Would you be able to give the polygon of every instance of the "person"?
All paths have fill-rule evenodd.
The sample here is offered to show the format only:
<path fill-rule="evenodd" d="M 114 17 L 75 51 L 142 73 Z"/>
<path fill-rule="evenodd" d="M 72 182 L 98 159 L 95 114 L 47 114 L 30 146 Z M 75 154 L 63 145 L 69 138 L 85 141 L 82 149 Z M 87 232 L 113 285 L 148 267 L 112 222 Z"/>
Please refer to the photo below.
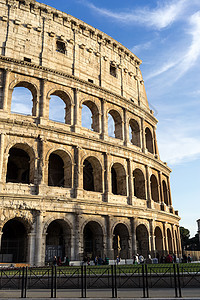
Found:
<path fill-rule="evenodd" d="M 65 259 L 65 265 L 68 266 L 69 266 L 69 262 L 70 262 L 68 255 Z"/>
<path fill-rule="evenodd" d="M 98 265 L 102 265 L 102 259 L 100 255 L 98 258 Z"/>
<path fill-rule="evenodd" d="M 147 264 L 151 264 L 152 262 L 151 256 L 152 255 L 148 254 L 146 262 Z"/>
<path fill-rule="evenodd" d="M 119 256 L 117 256 L 116 260 L 117 266 L 119 264 L 120 260 Z"/>
<path fill-rule="evenodd" d="M 188 254 L 187 261 L 189 263 L 191 263 L 192 260 L 190 254 Z"/>
<path fill-rule="evenodd" d="M 98 263 L 98 257 L 96 256 L 94 260 L 95 265 L 99 264 Z"/>
<path fill-rule="evenodd" d="M 57 258 L 58 257 L 54 256 L 53 261 L 53 265 L 56 266 L 57 264 Z"/>
<path fill-rule="evenodd" d="M 144 257 L 141 253 L 139 256 L 139 263 L 142 264 L 144 263 Z"/>
<path fill-rule="evenodd" d="M 174 252 L 173 257 L 173 262 L 176 263 L 177 257 L 176 259 L 176 254 Z"/>
<path fill-rule="evenodd" d="M 165 261 L 167 262 L 165 263 L 172 263 L 173 261 L 173 259 L 171 255 L 169 253 L 166 257 Z"/>
<path fill-rule="evenodd" d="M 61 258 L 62 257 L 58 256 L 57 261 L 57 265 L 60 266 L 62 265 Z"/>
<path fill-rule="evenodd" d="M 186 254 L 183 254 L 182 262 L 185 263 L 187 263 L 187 258 Z"/>

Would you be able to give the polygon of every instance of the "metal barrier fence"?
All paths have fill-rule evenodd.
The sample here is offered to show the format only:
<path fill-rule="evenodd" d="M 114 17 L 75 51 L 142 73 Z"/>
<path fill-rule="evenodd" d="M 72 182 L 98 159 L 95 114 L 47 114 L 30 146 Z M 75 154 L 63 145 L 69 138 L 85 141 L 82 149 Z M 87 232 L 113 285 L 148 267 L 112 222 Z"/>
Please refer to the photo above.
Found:
<path fill-rule="evenodd" d="M 182 290 L 186 288 L 200 288 L 200 264 L 172 264 L 142 265 L 119 265 L 97 266 L 63 267 L 55 267 L 57 266 L 39 268 L 27 267 L 16 269 L 11 268 L 9 269 L 0 269 L 0 290 L 21 290 L 21 298 L 27 298 L 27 291 L 44 289 L 49 291 L 49 298 L 56 298 L 58 290 L 72 290 L 72 289 L 80 291 L 80 298 L 86 298 L 89 290 L 95 290 L 105 289 L 110 292 L 110 298 L 117 298 L 119 290 L 138 289 L 141 293 L 141 298 L 149 298 L 150 294 L 153 290 L 163 288 L 171 288 L 175 297 L 182 297 Z"/>

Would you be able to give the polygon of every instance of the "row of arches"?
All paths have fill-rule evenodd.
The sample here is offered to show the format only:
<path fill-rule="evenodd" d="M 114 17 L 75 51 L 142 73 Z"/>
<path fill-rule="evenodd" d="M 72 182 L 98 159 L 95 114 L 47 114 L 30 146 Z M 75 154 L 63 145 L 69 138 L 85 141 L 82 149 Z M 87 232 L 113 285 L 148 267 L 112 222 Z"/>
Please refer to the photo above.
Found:
<path fill-rule="evenodd" d="M 113 227 L 112 232 L 106 233 L 113 238 L 112 239 L 110 247 L 114 258 L 118 256 L 125 259 L 130 258 L 134 252 L 142 254 L 146 257 L 150 252 L 154 255 L 161 256 L 167 253 L 180 253 L 179 244 L 179 237 L 176 231 L 174 231 L 174 237 L 169 227 L 166 232 L 166 237 L 163 236 L 163 233 L 159 226 L 155 227 L 151 242 L 149 232 L 145 225 L 141 224 L 136 227 L 135 233 L 130 233 L 126 224 L 122 223 L 118 223 Z M 28 239 L 29 237 L 30 229 L 28 229 L 20 218 L 15 218 L 6 222 L 2 229 L 1 244 L 1 255 L 5 261 L 10 262 L 27 262 L 29 243 Z M 65 220 L 61 219 L 56 219 L 49 224 L 43 234 L 43 239 L 41 243 L 45 244 L 45 262 L 51 262 L 54 256 L 60 256 L 62 260 L 67 255 L 70 259 L 74 256 L 72 242 L 73 230 Z M 105 245 L 105 240 L 108 238 L 99 222 L 95 221 L 88 221 L 83 228 L 83 232 L 75 239 L 81 243 L 81 257 L 89 257 L 92 259 L 97 256 L 103 257 L 108 254 Z M 132 246 L 133 238 L 134 234 L 136 244 Z"/>
<path fill-rule="evenodd" d="M 20 183 L 25 184 L 33 183 L 34 177 L 34 159 L 24 145 L 17 144 L 10 149 L 7 166 L 6 182 Z M 49 155 L 48 162 L 48 185 L 59 187 L 72 188 L 72 159 L 67 153 L 61 150 L 56 150 Z M 99 160 L 93 156 L 89 156 L 83 160 L 83 167 L 82 186 L 84 190 L 103 193 L 103 169 Z M 120 162 L 116 162 L 111 165 L 110 173 L 109 171 L 107 176 L 111 176 L 111 192 L 116 195 L 128 196 L 128 190 L 126 169 Z M 143 171 L 136 167 L 132 174 L 134 190 L 134 197 L 141 199 L 147 199 L 147 183 Z M 151 198 L 156 202 L 160 202 L 161 200 L 159 183 L 157 178 L 153 173 L 150 177 Z M 166 181 L 162 179 L 162 187 L 163 201 L 166 205 L 170 205 L 169 192 Z"/>
<path fill-rule="evenodd" d="M 11 112 L 15 113 L 31 115 L 36 116 L 37 94 L 35 86 L 27 82 L 22 81 L 15 85 L 13 89 L 11 103 Z M 72 107 L 72 101 L 69 95 L 64 91 L 60 90 L 56 90 L 49 93 L 48 97 L 49 105 L 49 119 L 54 121 L 72 125 L 72 115 L 71 111 Z M 100 110 L 97 104 L 90 100 L 85 100 L 81 102 L 81 125 L 86 128 L 95 132 L 100 132 Z M 107 130 L 108 136 L 113 137 L 119 139 L 123 139 L 123 119 L 121 113 L 115 109 L 111 109 L 106 112 L 107 124 L 108 129 Z M 129 142 L 137 147 L 141 147 L 141 126 L 136 119 L 128 119 L 129 135 Z M 145 140 L 146 149 L 151 153 L 155 153 L 155 143 L 152 128 L 147 126 L 144 130 Z"/>

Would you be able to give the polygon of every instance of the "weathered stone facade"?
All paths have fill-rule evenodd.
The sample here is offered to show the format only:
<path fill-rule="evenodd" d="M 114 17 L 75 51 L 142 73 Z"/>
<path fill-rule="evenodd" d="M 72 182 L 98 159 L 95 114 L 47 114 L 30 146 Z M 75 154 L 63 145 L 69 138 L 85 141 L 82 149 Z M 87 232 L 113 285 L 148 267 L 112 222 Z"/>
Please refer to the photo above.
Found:
<path fill-rule="evenodd" d="M 0 209 L 1 259 L 40 265 L 51 259 L 53 254 L 69 256 L 71 260 L 82 259 L 85 254 L 92 257 L 96 255 L 127 258 L 138 252 L 162 255 L 171 252 L 179 255 L 181 251 L 178 212 L 173 209 L 172 205 L 169 180 L 170 170 L 167 165 L 160 160 L 156 139 L 156 119 L 149 108 L 140 67 L 141 61 L 125 47 L 102 32 L 71 16 L 33 0 L 0 0 L 0 124 L 1 132 L 0 145 Z M 22 115 L 11 112 L 12 93 L 16 87 L 28 88 L 33 97 L 32 115 Z M 49 120 L 49 103 L 52 95 L 60 97 L 66 105 L 65 124 Z M 81 126 L 82 105 L 88 106 L 92 114 L 92 131 Z M 115 124 L 115 138 L 108 135 L 108 114 L 112 117 Z"/>

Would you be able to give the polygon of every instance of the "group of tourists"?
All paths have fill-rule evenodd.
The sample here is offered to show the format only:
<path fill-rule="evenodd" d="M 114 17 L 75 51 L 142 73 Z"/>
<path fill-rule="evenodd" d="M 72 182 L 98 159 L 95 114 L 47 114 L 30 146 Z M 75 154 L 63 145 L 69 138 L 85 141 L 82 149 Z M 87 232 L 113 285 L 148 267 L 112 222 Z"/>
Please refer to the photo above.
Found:
<path fill-rule="evenodd" d="M 109 265 L 109 259 L 106 255 L 105 258 L 106 259 L 102 259 L 100 255 L 98 257 L 97 255 L 94 259 L 94 263 L 96 266 L 99 265 Z M 83 260 L 84 264 L 90 265 L 90 258 L 85 256 Z"/>
<path fill-rule="evenodd" d="M 64 259 L 62 263 L 61 258 L 60 256 L 56 257 L 58 256 L 54 256 L 53 263 L 54 266 L 69 266 L 69 263 L 70 261 L 68 257 L 64 257 Z"/>

